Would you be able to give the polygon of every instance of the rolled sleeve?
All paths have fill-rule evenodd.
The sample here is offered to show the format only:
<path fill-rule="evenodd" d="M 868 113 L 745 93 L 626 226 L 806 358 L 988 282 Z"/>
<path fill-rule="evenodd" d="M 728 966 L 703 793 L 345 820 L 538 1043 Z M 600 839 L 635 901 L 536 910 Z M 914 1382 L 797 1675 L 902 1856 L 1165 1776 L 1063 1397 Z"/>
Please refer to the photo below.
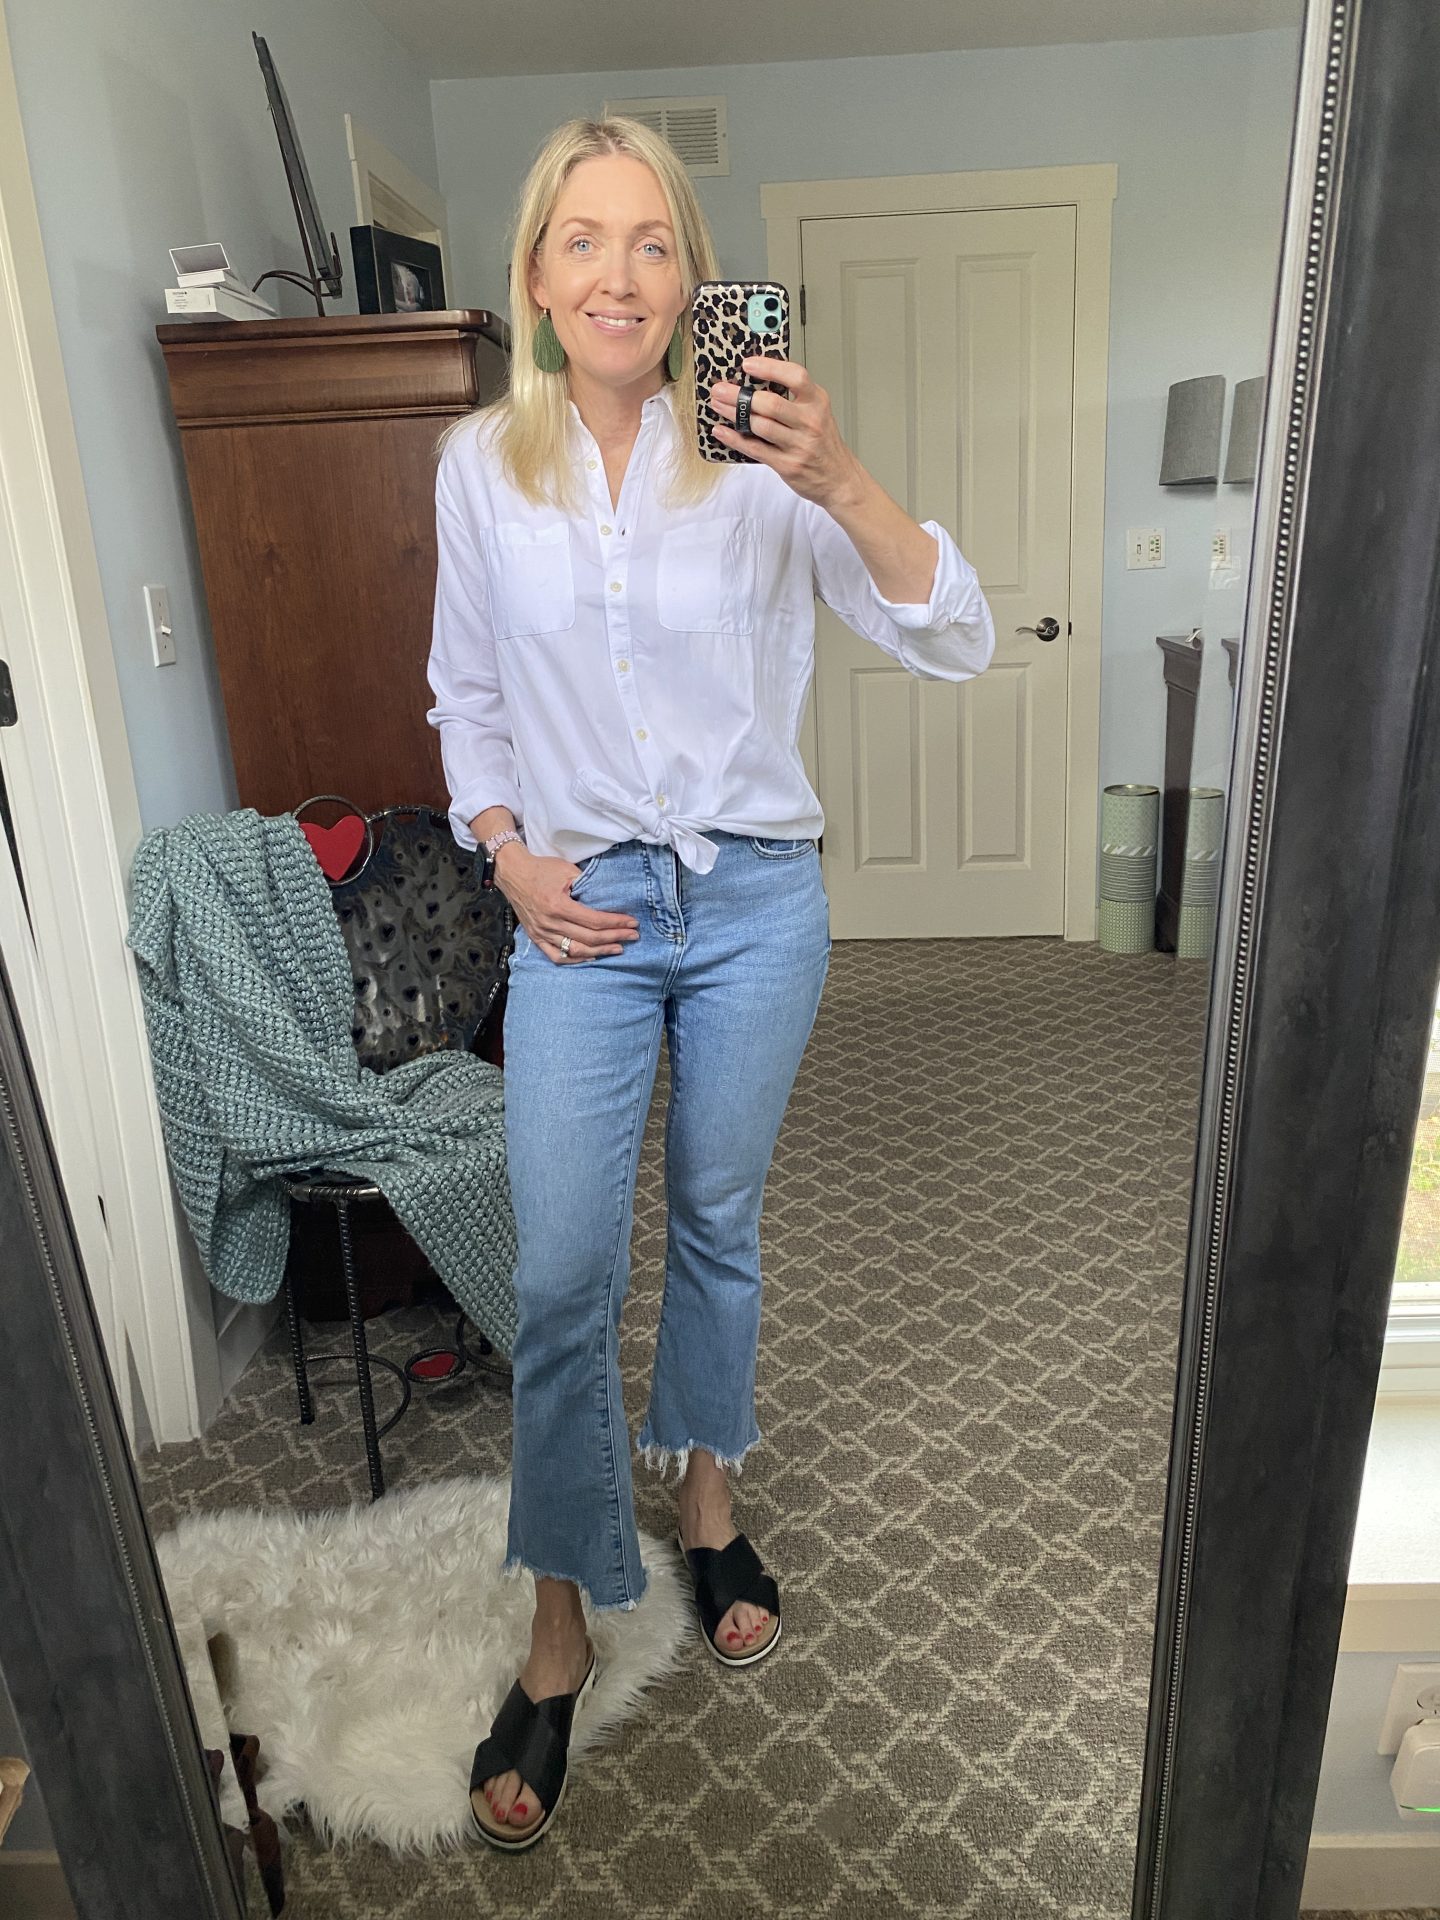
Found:
<path fill-rule="evenodd" d="M 437 580 L 427 679 L 436 700 L 426 718 L 439 731 L 444 772 L 451 799 L 449 818 L 456 842 L 470 850 L 478 846 L 468 823 L 490 807 L 505 806 L 519 822 L 524 818 L 510 724 L 500 687 L 483 562 L 465 514 L 454 498 L 446 460 L 442 457 L 436 488 Z"/>
<path fill-rule="evenodd" d="M 924 603 L 891 602 L 879 592 L 848 534 L 822 509 L 812 507 L 811 534 L 816 589 L 821 599 L 861 636 L 871 640 L 918 677 L 959 681 L 978 675 L 990 664 L 995 646 L 993 620 L 976 573 L 947 531 L 934 520 L 920 523 L 937 544 L 937 559 L 929 599 Z"/>

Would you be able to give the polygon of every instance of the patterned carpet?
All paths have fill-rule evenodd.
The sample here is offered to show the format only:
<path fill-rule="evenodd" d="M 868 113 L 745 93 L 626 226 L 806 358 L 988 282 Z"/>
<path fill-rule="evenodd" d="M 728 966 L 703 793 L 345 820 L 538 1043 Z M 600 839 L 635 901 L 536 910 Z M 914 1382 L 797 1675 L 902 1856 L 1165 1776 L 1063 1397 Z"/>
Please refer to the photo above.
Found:
<path fill-rule="evenodd" d="M 614 1745 L 585 1759 L 553 1836 L 517 1860 L 476 1849 L 448 1862 L 395 1862 L 373 1847 L 328 1854 L 302 1829 L 286 1857 L 293 1920 L 439 1920 L 523 1914 L 538 1920 L 752 1920 L 759 1913 L 857 1920 L 900 1914 L 948 1920 L 1117 1920 L 1128 1914 L 1205 989 L 1203 966 L 1033 941 L 840 944 L 770 1177 L 764 1238 L 767 1287 L 759 1376 L 760 1445 L 738 1483 L 736 1513 L 783 1584 L 787 1641 L 776 1658 L 747 1674 L 723 1675 L 700 1649 Z M 315 1507 L 364 1496 L 353 1393 L 325 1389 L 316 1426 L 299 1429 L 282 1345 L 253 1366 L 209 1435 L 144 1462 L 147 1503 L 157 1529 L 194 1509 L 269 1502 Z M 425 1395 L 385 1444 L 390 1481 L 508 1469 L 509 1399 L 469 1377 Z M 658 1313 L 664 1240 L 660 1164 L 663 1077 L 647 1135 L 623 1353 L 627 1409 L 638 1428 Z M 673 1490 L 637 1471 L 638 1522 L 663 1537 L 673 1528 Z M 428 1317 L 410 1313 L 382 1349 L 403 1355 Z"/>

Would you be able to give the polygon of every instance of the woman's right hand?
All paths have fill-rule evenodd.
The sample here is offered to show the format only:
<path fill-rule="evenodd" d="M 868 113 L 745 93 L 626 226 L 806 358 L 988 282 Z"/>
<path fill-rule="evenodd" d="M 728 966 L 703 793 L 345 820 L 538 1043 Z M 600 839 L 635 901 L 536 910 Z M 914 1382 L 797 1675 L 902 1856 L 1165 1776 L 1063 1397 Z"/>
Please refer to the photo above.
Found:
<path fill-rule="evenodd" d="M 495 866 L 496 881 L 532 941 L 555 964 L 567 963 L 559 948 L 562 937 L 570 936 L 569 962 L 620 954 L 639 937 L 638 923 L 632 915 L 595 910 L 571 899 L 569 888 L 582 869 L 567 860 L 535 855 L 518 842 L 510 842 L 498 850 Z"/>

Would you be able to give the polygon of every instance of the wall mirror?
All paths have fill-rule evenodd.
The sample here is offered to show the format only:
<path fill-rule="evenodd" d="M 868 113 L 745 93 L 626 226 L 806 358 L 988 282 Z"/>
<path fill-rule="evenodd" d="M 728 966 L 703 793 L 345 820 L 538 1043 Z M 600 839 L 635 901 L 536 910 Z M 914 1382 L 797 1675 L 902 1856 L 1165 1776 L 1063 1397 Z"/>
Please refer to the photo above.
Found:
<path fill-rule="evenodd" d="M 4 380 L 38 401 L 0 414 L 0 488 L 19 565 L 0 600 L 19 723 L 0 727 L 7 833 L 0 847 L 0 1208 L 7 1338 L 0 1345 L 0 1732 L 35 1765 L 24 1846 L 34 1872 L 56 1853 L 80 1915 L 173 1920 L 264 1911 L 266 1852 L 225 1741 L 251 1733 L 291 1911 L 536 1914 L 916 1914 L 968 1920 L 1277 1920 L 1366 1904 L 1377 1854 L 1406 1855 L 1405 1909 L 1440 1850 L 1440 1815 L 1384 1813 L 1365 1702 L 1325 1737 L 1376 1383 L 1435 1364 L 1424 1292 L 1390 1295 L 1440 960 L 1436 692 L 1440 265 L 1429 233 L 1440 163 L 1426 79 L 1440 69 L 1440 14 L 1423 0 L 1182 0 L 1026 8 L 742 11 L 716 46 L 698 17 L 546 1 L 501 22 L 472 8 L 330 1 L 336 67 L 268 32 L 327 219 L 342 227 L 348 108 L 439 198 L 456 309 L 504 312 L 507 220 L 539 140 L 568 117 L 644 111 L 684 145 L 725 276 L 779 279 L 792 293 L 796 346 L 861 460 L 907 511 L 947 526 L 978 570 L 999 636 L 989 670 L 961 686 L 907 674 L 822 606 L 800 748 L 827 815 L 820 857 L 834 934 L 829 975 L 766 1186 L 758 1448 L 734 1482 L 735 1516 L 782 1584 L 786 1643 L 755 1669 L 724 1674 L 699 1646 L 670 1483 L 634 1464 L 635 1514 L 654 1592 L 591 1621 L 605 1668 L 554 1831 L 520 1861 L 466 1838 L 467 1766 L 529 1647 L 528 1584 L 500 1577 L 513 1419 L 504 1359 L 434 1288 L 395 1279 L 393 1240 L 359 1247 L 376 1311 L 348 1320 L 328 1215 L 295 1233 L 287 1311 L 211 1288 L 170 1185 L 125 932 L 128 866 L 143 831 L 243 805 L 213 579 L 195 544 L 194 421 L 171 414 L 149 282 L 127 261 L 104 317 L 61 294 L 98 241 L 64 174 L 90 123 L 111 128 L 116 228 L 174 244 L 224 216 L 267 262 L 286 210 L 272 195 L 250 229 L 197 153 L 141 139 L 143 46 L 97 28 L 67 107 L 55 105 L 50 13 L 10 0 L 1 199 Z M 641 1148 L 620 1368 L 630 1431 L 644 1418 L 666 1263 L 664 1062 Z M 34 716 L 71 653 L 78 713 L 115 832 L 85 839 Z M 175 88 L 210 98 L 249 41 L 217 4 L 203 46 L 150 49 Z M 151 552 L 168 553 L 183 658 L 167 682 L 130 621 Z M 1401 1643 L 1349 1649 L 1440 1666 L 1421 1595 Z M 1359 1773 L 1377 1826 L 1347 1836 L 1336 1809 Z M 262 174 L 261 139 L 227 126 L 238 177 Z M 413 697 L 423 719 L 425 608 L 419 611 Z M 72 646 L 36 645 L 48 608 Z"/>

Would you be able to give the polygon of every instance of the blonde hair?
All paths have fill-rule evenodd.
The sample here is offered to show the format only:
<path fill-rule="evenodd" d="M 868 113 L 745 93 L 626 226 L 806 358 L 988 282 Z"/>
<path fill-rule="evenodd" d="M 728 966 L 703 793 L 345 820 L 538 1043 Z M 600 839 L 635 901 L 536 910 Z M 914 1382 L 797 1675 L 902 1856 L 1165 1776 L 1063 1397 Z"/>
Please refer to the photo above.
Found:
<path fill-rule="evenodd" d="M 511 348 L 507 389 L 499 399 L 452 424 L 441 437 L 440 445 L 480 421 L 494 422 L 494 444 L 508 479 L 531 504 L 577 507 L 569 454 L 569 393 L 566 372 L 546 373 L 535 364 L 531 347 L 542 313 L 531 292 L 530 269 L 567 176 L 583 159 L 625 154 L 648 165 L 660 184 L 674 231 L 680 277 L 688 300 L 697 282 L 718 277 L 712 238 L 685 166 L 667 140 L 635 120 L 617 117 L 601 121 L 573 120 L 557 128 L 541 147 L 522 186 L 514 225 L 510 272 Z M 699 501 L 715 485 L 719 469 L 702 457 L 687 425 L 696 415 L 694 351 L 682 318 L 683 364 L 673 389 L 679 436 L 666 476 L 669 498 L 676 503 Z"/>

